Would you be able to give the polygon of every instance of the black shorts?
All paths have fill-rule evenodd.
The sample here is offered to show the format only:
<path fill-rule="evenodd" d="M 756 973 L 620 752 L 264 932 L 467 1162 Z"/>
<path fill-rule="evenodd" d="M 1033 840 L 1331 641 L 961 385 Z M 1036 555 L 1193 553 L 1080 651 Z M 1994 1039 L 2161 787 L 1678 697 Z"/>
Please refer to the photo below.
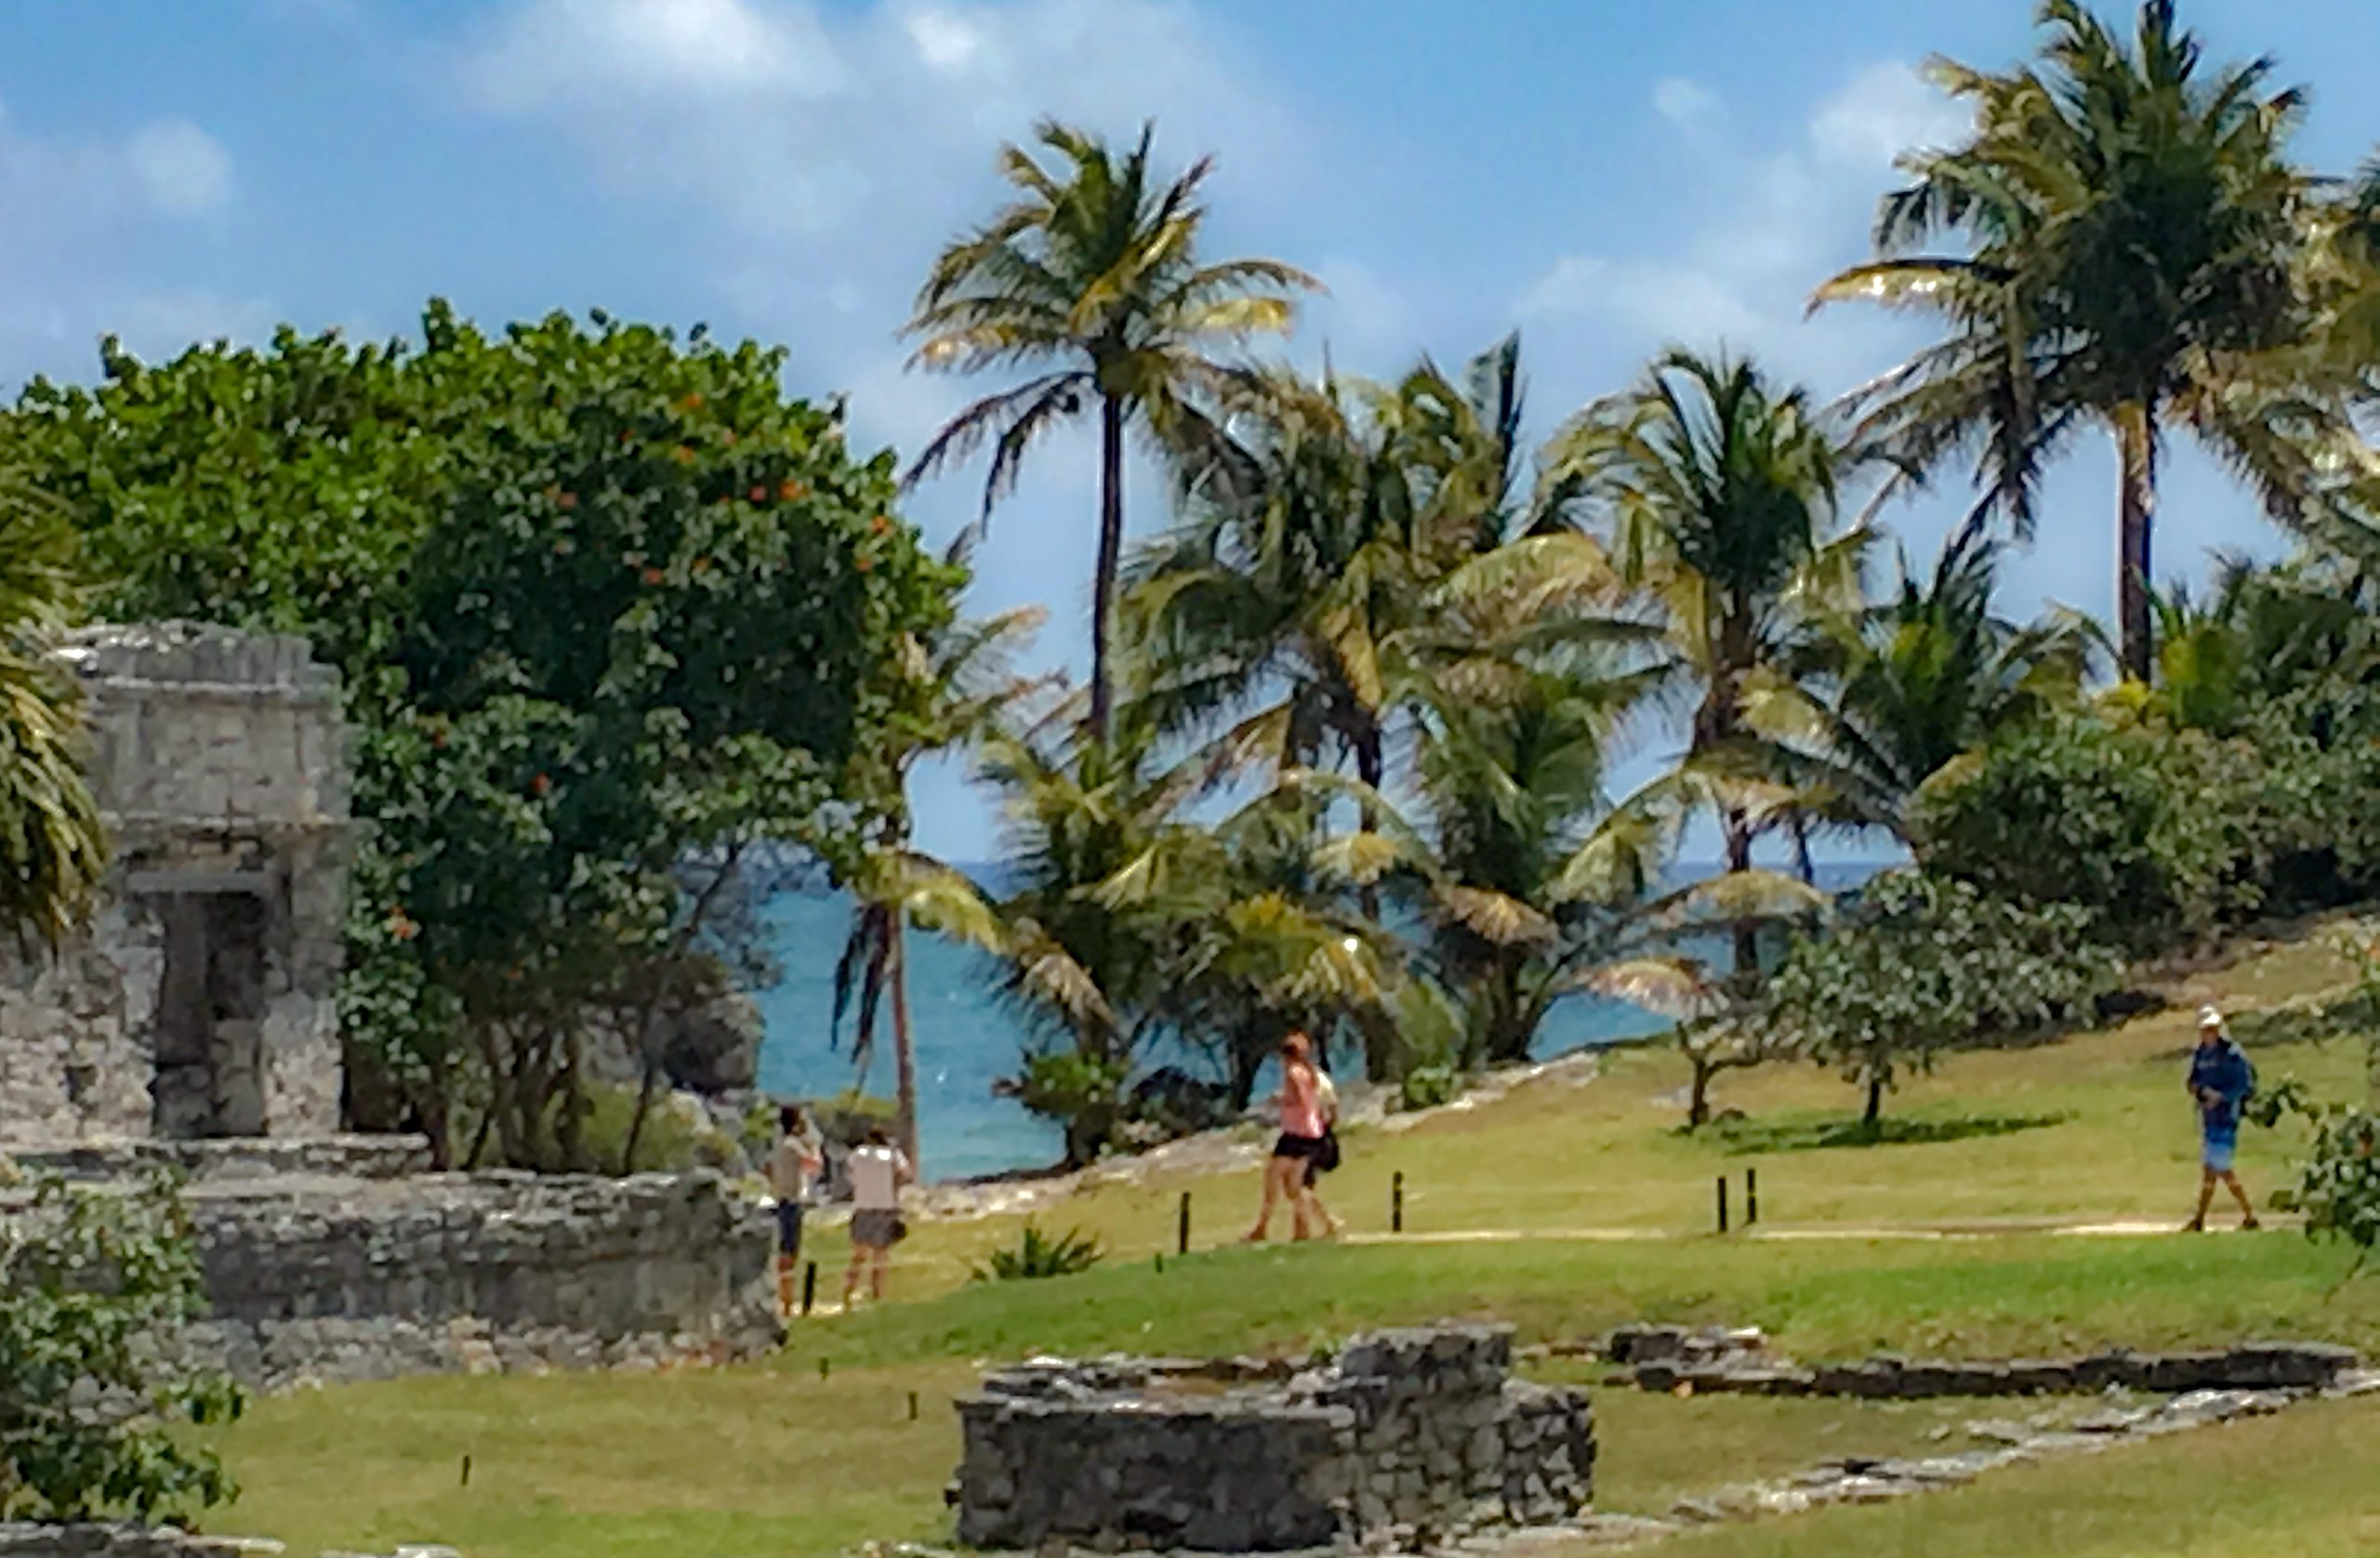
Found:
<path fill-rule="evenodd" d="M 1272 1151 L 1272 1157 L 1288 1158 L 1311 1162 L 1319 1156 L 1323 1149 L 1324 1138 L 1317 1136 L 1302 1136 L 1284 1132 L 1278 1137 Z"/>

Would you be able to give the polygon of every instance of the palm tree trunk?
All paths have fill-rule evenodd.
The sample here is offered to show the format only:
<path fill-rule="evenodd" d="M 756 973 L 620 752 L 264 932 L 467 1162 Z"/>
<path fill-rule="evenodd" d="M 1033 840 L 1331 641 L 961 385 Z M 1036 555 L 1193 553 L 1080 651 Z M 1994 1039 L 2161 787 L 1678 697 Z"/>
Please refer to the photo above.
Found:
<path fill-rule="evenodd" d="M 889 931 L 890 947 L 886 974 L 890 986 L 891 1015 L 896 1066 L 896 1134 L 901 1149 L 914 1169 L 919 1162 L 916 1067 L 906 989 L 905 930 L 906 915 L 896 910 Z"/>
<path fill-rule="evenodd" d="M 1731 808 L 1723 812 L 1722 822 L 1727 868 L 1730 873 L 1749 870 L 1752 864 L 1752 827 L 1741 811 Z M 1733 925 L 1734 966 L 1738 976 L 1756 974 L 1758 958 L 1757 927 L 1750 919 L 1739 919 Z"/>
<path fill-rule="evenodd" d="M 1123 528 L 1123 463 L 1124 403 L 1113 395 L 1103 395 L 1101 410 L 1101 449 L 1100 530 L 1094 578 L 1092 644 L 1093 664 L 1089 730 L 1094 739 L 1104 740 L 1108 732 L 1112 698 L 1111 669 L 1109 661 L 1111 617 L 1120 561 Z"/>
<path fill-rule="evenodd" d="M 2118 614 L 2122 674 L 2145 684 L 2153 677 L 2153 649 L 2150 603 L 2153 517 L 2156 493 L 2156 444 L 2153 408 L 2141 403 L 2120 406 L 2115 416 L 2120 463 L 2120 517 L 2118 573 Z"/>

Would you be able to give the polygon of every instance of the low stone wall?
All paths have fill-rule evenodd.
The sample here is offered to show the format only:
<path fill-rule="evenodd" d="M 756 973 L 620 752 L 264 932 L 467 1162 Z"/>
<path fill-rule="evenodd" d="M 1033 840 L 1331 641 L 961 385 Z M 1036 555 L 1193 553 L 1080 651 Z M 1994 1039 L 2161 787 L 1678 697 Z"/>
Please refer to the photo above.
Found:
<path fill-rule="evenodd" d="M 240 1138 L 207 1141 L 130 1140 L 58 1146 L 0 1147 L 0 1154 L 23 1169 L 85 1182 L 130 1179 L 157 1170 L 176 1171 L 195 1182 L 298 1177 L 387 1180 L 427 1172 L 431 1161 L 428 1138 L 407 1135 L 353 1135 L 291 1138 Z"/>
<path fill-rule="evenodd" d="M 283 1545 L 274 1541 L 202 1537 L 170 1527 L 104 1524 L 60 1525 L 0 1522 L 0 1558 L 236 1558 L 283 1552 Z"/>
<path fill-rule="evenodd" d="M 708 1173 L 612 1180 L 483 1173 L 390 1180 L 216 1182 L 190 1190 L 213 1314 L 190 1330 L 190 1343 L 245 1381 L 266 1388 L 436 1372 L 654 1366 L 682 1358 L 727 1359 L 762 1353 L 781 1338 L 770 1273 L 774 1235 L 768 1215 Z"/>
<path fill-rule="evenodd" d="M 1444 1327 L 1379 1333 L 1353 1340 L 1334 1363 L 1282 1380 L 1225 1385 L 1258 1372 L 1232 1363 L 1218 1369 L 1146 1360 L 1037 1363 L 989 1377 L 979 1394 L 959 1403 L 966 1450 L 952 1494 L 961 1542 L 986 1548 L 1036 1548 L 1055 1538 L 1091 1546 L 1247 1551 L 1380 1544 L 1402 1550 L 1493 1527 L 1554 1524 L 1576 1516 L 1591 1497 L 1594 1447 L 1589 1405 L 1582 1393 L 1511 1380 L 1511 1333 L 1501 1328 Z"/>
<path fill-rule="evenodd" d="M 1646 1390 L 1897 1399 L 2094 1393 L 2113 1388 L 2172 1394 L 2198 1392 L 2327 1390 L 2360 1366 L 2354 1350 L 2320 1342 L 2254 1341 L 2219 1348 L 2148 1352 L 2117 1349 L 2068 1357 L 1985 1361 L 1953 1361 L 1880 1354 L 1857 1362 L 1809 1367 L 1770 1353 L 1757 1331 L 1693 1330 L 1658 1326 L 1625 1327 L 1607 1338 L 1601 1351 Z"/>

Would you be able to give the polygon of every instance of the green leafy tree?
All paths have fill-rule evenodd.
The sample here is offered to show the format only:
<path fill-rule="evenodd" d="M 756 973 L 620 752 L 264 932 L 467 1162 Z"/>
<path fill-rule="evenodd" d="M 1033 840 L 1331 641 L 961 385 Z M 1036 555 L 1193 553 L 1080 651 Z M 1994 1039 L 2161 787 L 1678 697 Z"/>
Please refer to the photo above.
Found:
<path fill-rule="evenodd" d="M 895 518 L 892 457 L 853 458 L 837 412 L 786 397 L 782 352 L 559 315 L 488 336 L 433 303 L 419 344 L 362 349 L 283 332 L 264 352 L 203 347 L 154 368 L 111 350 L 96 390 L 34 385 L 9 420 L 29 471 L 60 495 L 98 557 L 131 565 L 103 610 L 308 630 L 340 665 L 358 740 L 356 810 L 374 824 L 355 864 L 344 1005 L 358 1076 L 390 1077 L 404 1114 L 448 1145 L 465 1102 L 510 1162 L 584 1166 L 582 1055 L 591 1027 L 626 1010 L 641 1048 L 657 1006 L 711 988 L 706 925 L 749 850 L 767 843 L 840 851 L 885 799 L 859 756 L 924 716 L 924 687 L 905 667 L 902 643 L 947 622 L 959 571 L 932 559 Z"/>
<path fill-rule="evenodd" d="M 1013 485 L 1028 450 L 1043 436 L 1095 407 L 1101 430 L 1100 515 L 1094 578 L 1090 727 L 1104 735 L 1112 706 L 1112 619 L 1122 556 L 1124 442 L 1134 425 L 1176 446 L 1211 439 L 1215 430 L 1202 404 L 1230 384 L 1238 373 L 1210 355 L 1219 347 L 1291 327 L 1296 296 L 1317 285 L 1301 271 L 1270 259 L 1202 262 L 1197 246 L 1205 214 L 1199 192 L 1213 165 L 1205 158 L 1169 182 L 1152 166 L 1150 126 L 1124 152 L 1084 131 L 1047 121 L 1036 132 L 1040 152 L 1007 146 L 999 163 L 1017 197 L 979 230 L 956 240 L 938 256 L 919 295 L 906 333 L 919 340 L 914 364 L 933 370 L 969 373 L 1029 365 L 1043 370 L 1022 385 L 982 399 L 961 412 L 919 455 L 908 474 L 913 482 L 991 442 L 994 451 L 985 490 L 985 513 Z"/>
<path fill-rule="evenodd" d="M 2027 907 L 1987 896 L 1966 884 L 1913 871 L 1897 871 L 1871 881 L 1841 924 L 1829 932 L 1799 938 L 1761 988 L 1760 1019 L 1788 1044 L 1865 1089 L 1864 1128 L 1879 1126 L 1884 1095 L 1908 1073 L 1930 1071 L 1942 1052 L 2093 1019 L 2097 1000 L 2117 987 L 2122 961 L 2095 937 L 2089 911 L 2064 905 Z"/>
<path fill-rule="evenodd" d="M 205 1314 L 204 1284 L 188 1215 L 174 1184 L 162 1179 L 131 1190 L 89 1190 L 46 1177 L 0 1227 L 0 1518 L 60 1522 L 188 1514 L 231 1499 L 237 1489 L 215 1456 L 193 1441 L 187 1426 L 218 1424 L 238 1416 L 244 1400 L 228 1378 L 180 1360 L 183 1327 Z"/>
<path fill-rule="evenodd" d="M 2317 525 L 2340 499 L 2339 473 L 2362 471 L 2344 381 L 2310 361 L 2320 325 L 2304 275 L 2317 213 L 2312 184 L 2288 155 L 2303 95 L 2268 89 L 2269 59 L 2210 70 L 2198 39 L 2177 24 L 2173 0 L 2145 0 L 2127 40 L 2075 0 L 2044 0 L 2038 18 L 2047 33 L 2037 61 L 1997 74 L 1943 59 L 1931 65 L 1934 82 L 1974 111 L 1971 134 L 1959 145 L 1904 155 L 1908 184 L 1884 197 L 1874 232 L 1882 259 L 1844 271 L 1818 289 L 1817 303 L 1865 299 L 1940 317 L 1945 337 L 1851 398 L 1863 416 L 1858 439 L 1888 451 L 1914 474 L 1977 448 L 1983 496 L 2030 535 L 2042 471 L 2082 427 L 2096 424 L 2112 435 L 2120 461 L 2118 624 L 2123 671 L 2145 683 L 2152 674 L 2151 551 L 2159 456 L 2169 430 L 2184 430 L 2253 486 L 2268 512 L 2289 522 Z"/>
<path fill-rule="evenodd" d="M 1590 406 L 1557 435 L 1543 456 L 1565 513 L 1600 534 L 1621 579 L 1649 598 L 1666 632 L 1669 677 L 1693 697 L 1690 735 L 1675 779 L 1684 791 L 1707 799 L 1720 820 L 1727 870 L 1749 871 L 1756 836 L 1779 809 L 1745 760 L 1754 746 L 1744 706 L 1756 682 L 1782 673 L 1792 647 L 1814 618 L 1857 602 L 1868 532 L 1837 524 L 1838 480 L 1846 458 L 1803 390 L 1776 388 L 1752 363 L 1673 350 L 1658 358 L 1631 389 Z M 1755 928 L 1748 922 L 1734 931 L 1739 969 L 1757 967 Z"/>

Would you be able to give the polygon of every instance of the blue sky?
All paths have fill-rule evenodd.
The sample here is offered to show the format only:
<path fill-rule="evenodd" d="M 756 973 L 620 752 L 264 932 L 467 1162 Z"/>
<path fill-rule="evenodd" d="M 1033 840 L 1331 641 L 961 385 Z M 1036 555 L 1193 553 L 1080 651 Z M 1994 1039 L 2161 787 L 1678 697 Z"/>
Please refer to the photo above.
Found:
<path fill-rule="evenodd" d="M 1829 394 L 1893 362 L 1917 337 L 1875 315 L 1801 316 L 1809 285 L 1858 256 L 1894 150 L 1958 127 L 1911 68 L 1931 51 L 1997 66 L 2027 49 L 2032 7 L 2020 0 L 1702 0 L 1643 7 L 1584 0 L 513 0 L 498 5 L 397 0 L 17 0 L 0 10 L 0 379 L 90 376 L 103 331 L 152 356 L 204 337 L 261 338 L 279 321 L 378 336 L 409 331 L 432 293 L 487 321 L 586 307 L 788 344 L 797 392 L 849 391 L 860 438 L 911 449 L 971 387 L 905 374 L 893 330 L 936 243 L 997 200 L 993 151 L 1046 112 L 1122 134 L 1154 115 L 1169 157 L 1214 151 L 1212 253 L 1265 253 L 1306 266 L 1329 284 L 1293 350 L 1384 376 L 1425 350 L 1453 361 L 1520 327 L 1536 422 L 1547 428 L 1672 340 L 1739 349 Z M 2222 59 L 2269 51 L 2316 99 L 2299 148 L 2315 165 L 2345 171 L 2380 143 L 2380 113 L 2357 99 L 2380 73 L 2380 16 L 2368 0 L 2195 0 L 2184 11 Z M 1046 658 L 1081 667 L 1093 510 L 1089 447 L 1054 443 L 997 521 L 972 605 L 1049 604 Z M 2040 542 L 2006 575 L 2011 610 L 2058 601 L 2104 613 L 2112 595 L 2112 466 L 2089 448 L 2054 483 Z M 2219 475 L 2179 458 L 2161 514 L 2161 575 L 2196 572 L 2214 546 L 2272 551 L 2280 542 Z M 991 852 L 995 817 L 955 770 L 920 781 L 922 841 L 960 859 Z M 972 511 L 976 470 L 919 494 L 912 511 L 938 537 Z M 1889 516 L 1915 551 L 1930 553 L 1951 505 L 1936 501 Z M 1163 519 L 1145 477 L 1132 493 L 1137 531 Z"/>

